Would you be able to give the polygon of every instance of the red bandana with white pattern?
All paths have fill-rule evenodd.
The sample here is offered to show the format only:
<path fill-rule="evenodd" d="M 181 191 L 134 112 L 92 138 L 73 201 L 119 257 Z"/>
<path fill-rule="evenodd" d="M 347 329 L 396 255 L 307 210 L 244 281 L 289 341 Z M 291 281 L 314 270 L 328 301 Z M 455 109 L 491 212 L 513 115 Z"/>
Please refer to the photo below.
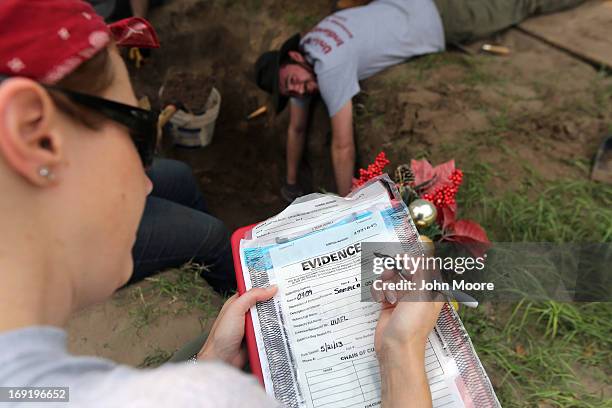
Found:
<path fill-rule="evenodd" d="M 27 77 L 48 84 L 56 83 L 72 72 L 82 63 L 91 58 L 99 51 L 108 45 L 112 37 L 118 46 L 146 48 L 159 48 L 159 43 L 155 31 L 146 20 L 139 18 L 128 18 L 107 26 L 103 20 L 88 3 L 80 0 L 0 0 L 0 74 Z"/>

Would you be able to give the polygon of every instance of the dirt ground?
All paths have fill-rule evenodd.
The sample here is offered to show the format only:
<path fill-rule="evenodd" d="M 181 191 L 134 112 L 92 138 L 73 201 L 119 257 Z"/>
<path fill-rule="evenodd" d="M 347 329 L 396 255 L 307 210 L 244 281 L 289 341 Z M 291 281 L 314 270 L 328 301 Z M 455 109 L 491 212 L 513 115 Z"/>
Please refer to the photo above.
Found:
<path fill-rule="evenodd" d="M 426 156 L 433 164 L 455 158 L 459 167 L 469 171 L 477 165 L 488 165 L 495 173 L 490 185 L 491 193 L 509 190 L 537 175 L 549 180 L 587 178 L 591 159 L 603 135 L 611 131 L 612 111 L 603 109 L 602 100 L 612 85 L 612 79 L 597 69 L 531 37 L 514 28 L 493 39 L 511 48 L 511 56 L 470 55 L 456 51 L 419 58 L 395 67 L 362 83 L 362 93 L 355 98 L 356 137 L 359 165 L 366 165 L 383 149 L 394 164 Z M 307 8 L 299 1 L 259 0 L 235 1 L 169 0 L 166 5 L 152 12 L 151 19 L 158 31 L 163 48 L 153 52 L 143 69 L 131 69 L 137 95 L 147 95 L 155 106 L 159 104 L 157 93 L 168 68 L 213 74 L 223 100 L 213 143 L 204 149 L 184 149 L 165 144 L 165 155 L 189 162 L 200 181 L 211 211 L 232 230 L 262 220 L 281 211 L 285 206 L 278 193 L 284 173 L 284 141 L 288 118 L 286 112 L 277 117 L 270 113 L 248 122 L 245 117 L 268 100 L 252 81 L 252 64 L 260 52 L 276 47 L 292 33 L 309 28 L 331 10 L 331 1 L 310 1 Z M 75 353 L 95 354 L 133 365 L 150 365 L 165 359 L 188 339 L 207 329 L 223 300 L 209 291 L 200 304 L 189 304 L 190 289 L 178 290 L 174 281 L 184 272 L 174 271 L 162 275 L 162 282 L 148 282 L 120 291 L 111 301 L 83 312 L 70 323 L 71 348 Z M 304 182 L 314 190 L 334 190 L 329 153 L 329 130 L 323 109 L 318 106 L 309 138 Z"/>

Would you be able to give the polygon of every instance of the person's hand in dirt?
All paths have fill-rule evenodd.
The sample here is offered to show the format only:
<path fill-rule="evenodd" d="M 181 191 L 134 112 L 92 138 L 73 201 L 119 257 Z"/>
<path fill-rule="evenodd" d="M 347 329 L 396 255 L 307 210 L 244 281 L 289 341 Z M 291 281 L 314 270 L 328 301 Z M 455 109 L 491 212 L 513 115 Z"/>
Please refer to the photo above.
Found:
<path fill-rule="evenodd" d="M 443 303 L 438 292 L 419 290 L 423 280 L 431 281 L 431 274 L 421 270 L 411 276 L 416 288 L 412 290 L 372 290 L 372 295 L 375 301 L 383 303 L 375 334 L 375 348 L 381 370 L 382 406 L 401 406 L 430 407 L 432 402 L 424 366 L 425 358 L 425 347 L 428 335 L 433 330 Z M 381 276 L 382 282 L 392 282 L 397 283 L 403 279 L 397 272 L 387 270 Z"/>
<path fill-rule="evenodd" d="M 211 330 L 206 342 L 200 351 L 197 356 L 198 360 L 210 360 L 214 359 L 221 360 L 238 368 L 242 368 L 246 364 L 247 358 L 246 351 L 242 345 L 245 332 L 245 316 L 249 309 L 258 302 L 269 300 L 277 293 L 277 286 L 272 286 L 267 288 L 255 288 L 246 292 L 241 296 L 236 294 L 227 300 L 221 310 Z"/>

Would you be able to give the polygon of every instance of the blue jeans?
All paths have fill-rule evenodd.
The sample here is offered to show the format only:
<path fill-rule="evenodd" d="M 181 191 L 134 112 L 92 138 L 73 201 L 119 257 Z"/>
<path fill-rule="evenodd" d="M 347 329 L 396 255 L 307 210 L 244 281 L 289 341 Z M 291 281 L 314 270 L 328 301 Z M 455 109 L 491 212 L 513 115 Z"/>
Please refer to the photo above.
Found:
<path fill-rule="evenodd" d="M 147 173 L 153 184 L 153 190 L 147 200 L 133 252 L 135 267 L 130 283 L 143 279 L 165 269 L 178 267 L 190 261 L 206 266 L 203 276 L 214 289 L 221 293 L 235 292 L 236 286 L 230 242 L 230 234 L 222 221 L 208 214 L 207 207 L 197 182 L 189 166 L 179 161 L 163 159 L 156 159 Z"/>

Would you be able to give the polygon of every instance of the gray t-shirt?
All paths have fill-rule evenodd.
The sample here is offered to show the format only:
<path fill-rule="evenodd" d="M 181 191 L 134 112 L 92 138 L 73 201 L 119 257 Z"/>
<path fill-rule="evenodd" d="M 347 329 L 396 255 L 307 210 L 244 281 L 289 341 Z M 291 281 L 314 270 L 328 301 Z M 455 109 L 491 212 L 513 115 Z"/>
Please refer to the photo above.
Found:
<path fill-rule="evenodd" d="M 0 333 L 0 386 L 22 387 L 26 386 L 69 387 L 70 404 L 56 403 L 62 407 L 242 407 L 279 407 L 279 403 L 268 397 L 254 378 L 220 362 L 168 364 L 155 369 L 137 369 L 116 364 L 111 361 L 95 357 L 81 357 L 70 355 L 66 348 L 66 335 L 63 330 L 52 327 L 29 327 L 21 329 Z M 40 407 L 52 407 L 54 403 L 40 403 Z M 34 403 L 27 406 L 39 406 Z"/>
<path fill-rule="evenodd" d="M 388 67 L 398 64 L 414 56 L 443 51 L 445 43 L 442 22 L 433 0 L 376 0 L 366 6 L 351 8 L 334 13 L 323 20 L 302 38 L 300 45 L 307 60 L 314 66 L 321 95 L 327 107 L 330 117 L 334 116 L 360 89 L 358 81 L 365 79 Z"/>

